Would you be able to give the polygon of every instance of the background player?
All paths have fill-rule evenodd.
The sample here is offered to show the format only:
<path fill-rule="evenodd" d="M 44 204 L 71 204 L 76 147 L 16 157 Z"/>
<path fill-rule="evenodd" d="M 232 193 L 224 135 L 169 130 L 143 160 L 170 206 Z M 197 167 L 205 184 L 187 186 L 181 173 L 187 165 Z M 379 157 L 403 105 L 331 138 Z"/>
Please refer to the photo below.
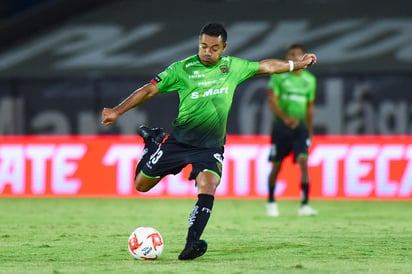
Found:
<path fill-rule="evenodd" d="M 301 206 L 298 212 L 299 216 L 307 216 L 316 215 L 317 211 L 312 208 L 308 205 L 309 199 L 309 178 L 307 162 L 308 154 L 308 150 L 313 134 L 313 124 L 314 106 L 316 87 L 316 79 L 314 75 L 308 71 L 303 69 L 299 69 L 291 72 L 280 74 L 275 74 L 271 76 L 268 84 L 270 90 L 268 93 L 268 100 L 269 106 L 274 115 L 274 119 L 272 129 L 272 144 L 269 159 L 272 163 L 272 168 L 268 180 L 268 185 L 269 191 L 267 209 L 267 215 L 275 217 L 279 216 L 279 211 L 275 199 L 276 181 L 284 158 L 293 152 L 294 156 L 294 161 L 298 163 L 301 171 L 301 179 L 300 183 L 302 195 Z M 300 60 L 304 54 L 304 49 L 302 45 L 295 44 L 288 47 L 286 58 L 293 61 Z"/>

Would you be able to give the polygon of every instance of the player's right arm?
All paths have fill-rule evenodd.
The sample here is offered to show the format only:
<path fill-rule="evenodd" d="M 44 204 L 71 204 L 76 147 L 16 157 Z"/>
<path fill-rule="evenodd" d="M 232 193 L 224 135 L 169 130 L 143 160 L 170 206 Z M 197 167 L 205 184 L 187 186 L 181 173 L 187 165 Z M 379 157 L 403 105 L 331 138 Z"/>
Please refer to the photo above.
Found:
<path fill-rule="evenodd" d="M 159 89 L 153 83 L 149 83 L 136 90 L 132 93 L 124 100 L 119 104 L 113 108 L 103 108 L 102 112 L 101 123 L 107 126 L 113 124 L 122 114 L 135 107 L 141 104 L 150 99 L 159 93 Z"/>
<path fill-rule="evenodd" d="M 268 101 L 269 107 L 273 114 L 284 122 L 288 127 L 293 129 L 297 127 L 299 123 L 299 120 L 293 117 L 291 117 L 284 113 L 277 103 L 278 99 L 278 97 L 272 90 L 268 90 Z"/>
<path fill-rule="evenodd" d="M 302 60 L 294 61 L 290 61 L 275 59 L 269 59 L 263 60 L 259 62 L 259 68 L 255 75 L 267 75 L 280 73 L 297 70 L 304 69 L 316 63 L 317 58 L 315 54 L 310 53 L 303 55 Z"/>

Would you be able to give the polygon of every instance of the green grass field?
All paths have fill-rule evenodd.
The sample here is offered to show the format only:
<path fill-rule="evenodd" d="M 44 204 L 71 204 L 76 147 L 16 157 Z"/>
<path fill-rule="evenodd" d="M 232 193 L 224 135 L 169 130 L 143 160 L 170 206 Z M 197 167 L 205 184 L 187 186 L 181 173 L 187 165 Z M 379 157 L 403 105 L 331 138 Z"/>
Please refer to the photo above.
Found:
<path fill-rule="evenodd" d="M 205 255 L 193 261 L 178 261 L 177 257 L 183 246 L 186 233 L 187 219 L 195 200 L 121 199 L 24 199 L 2 198 L 0 202 L 0 273 L 283 273 L 412 273 L 412 202 L 346 201 L 313 201 L 312 206 L 319 210 L 320 215 L 315 217 L 297 217 L 298 201 L 279 200 L 281 216 L 277 218 L 265 217 L 265 202 L 256 200 L 216 200 L 211 219 L 202 238 L 208 240 L 209 248 Z M 127 249 L 127 238 L 134 228 L 142 225 L 155 227 L 162 233 L 165 243 L 165 248 L 161 257 L 155 261 L 137 261 L 130 256 Z"/>

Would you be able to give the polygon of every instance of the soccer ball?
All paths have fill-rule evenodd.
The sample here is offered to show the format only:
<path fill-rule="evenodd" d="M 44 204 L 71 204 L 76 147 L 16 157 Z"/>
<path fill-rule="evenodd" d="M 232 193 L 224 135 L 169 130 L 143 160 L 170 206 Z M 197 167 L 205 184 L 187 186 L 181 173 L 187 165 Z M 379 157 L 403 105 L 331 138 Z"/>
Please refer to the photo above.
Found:
<path fill-rule="evenodd" d="M 131 234 L 128 240 L 128 249 L 130 253 L 135 259 L 142 260 L 155 260 L 161 255 L 163 251 L 164 245 L 163 239 L 161 235 L 155 228 L 151 227 L 137 227 Z"/>

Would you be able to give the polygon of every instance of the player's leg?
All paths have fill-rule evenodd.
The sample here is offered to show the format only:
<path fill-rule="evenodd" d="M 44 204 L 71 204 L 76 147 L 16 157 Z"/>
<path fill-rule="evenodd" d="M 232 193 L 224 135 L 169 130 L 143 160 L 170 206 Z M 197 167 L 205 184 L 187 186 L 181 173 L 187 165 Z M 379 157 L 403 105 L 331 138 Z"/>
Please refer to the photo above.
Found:
<path fill-rule="evenodd" d="M 301 174 L 300 178 L 301 198 L 301 206 L 298 212 L 299 216 L 310 216 L 317 215 L 317 211 L 310 207 L 309 205 L 310 185 L 310 181 L 308 167 L 308 153 L 310 142 L 306 128 L 302 128 L 297 135 L 295 141 L 293 150 L 295 155 L 295 160 L 298 164 L 300 169 L 300 174 Z"/>
<path fill-rule="evenodd" d="M 273 126 L 271 137 L 271 142 L 272 144 L 269 156 L 269 160 L 272 164 L 271 170 L 270 170 L 268 178 L 268 195 L 266 209 L 268 216 L 275 217 L 279 216 L 279 212 L 277 204 L 275 195 L 276 191 L 276 186 L 278 175 L 281 169 L 282 163 L 284 158 L 291 152 L 290 131 L 285 125 L 279 122 L 275 122 Z"/>
<path fill-rule="evenodd" d="M 162 143 L 163 144 L 166 140 L 169 135 L 160 128 L 150 128 L 146 126 L 142 125 L 137 129 L 137 133 L 143 138 L 145 146 L 143 150 L 142 157 L 136 167 L 135 176 L 135 186 L 137 191 L 143 192 L 147 192 L 157 184 L 163 177 L 157 176 L 152 176 L 146 175 L 140 171 L 149 163 L 157 162 L 164 152 L 160 148 Z"/>
<path fill-rule="evenodd" d="M 158 177 L 148 177 L 143 174 L 141 172 L 136 176 L 135 181 L 135 187 L 137 191 L 142 192 L 146 192 L 148 191 L 156 185 L 162 178 L 163 177 L 156 178 Z"/>
<path fill-rule="evenodd" d="M 179 256 L 179 260 L 191 260 L 203 255 L 207 249 L 207 245 L 206 241 L 200 239 L 207 224 L 211 214 L 213 206 L 215 192 L 220 182 L 223 158 L 223 150 L 219 151 L 207 150 L 206 154 L 201 162 L 192 164 L 193 168 L 191 178 L 195 177 L 198 190 L 198 199 L 189 217 L 188 225 L 188 229 L 185 247 Z"/>
<path fill-rule="evenodd" d="M 278 174 L 281 168 L 282 161 L 272 161 L 272 165 L 268 178 L 268 198 L 266 207 L 267 215 L 273 217 L 277 217 L 279 216 L 279 212 L 275 197 L 276 185 Z"/>
<path fill-rule="evenodd" d="M 214 201 L 214 197 L 216 189 L 220 182 L 220 177 L 213 173 L 208 171 L 204 171 L 199 173 L 196 179 L 197 186 L 198 190 L 198 199 L 195 206 L 190 214 L 189 227 L 187 238 L 187 242 L 199 240 L 206 226 L 211 214 L 213 206 Z"/>
<path fill-rule="evenodd" d="M 269 173 L 268 180 L 268 201 L 269 203 L 277 201 L 276 200 L 275 194 L 277 178 L 280 171 L 282 165 L 282 161 L 271 161 L 272 165 L 271 169 Z"/>
<path fill-rule="evenodd" d="M 298 212 L 299 217 L 300 216 L 313 216 L 318 214 L 316 210 L 309 206 L 310 183 L 309 176 L 307 160 L 307 155 L 302 155 L 298 157 L 297 161 L 299 165 L 301 172 L 301 206 Z"/>
<path fill-rule="evenodd" d="M 302 193 L 301 200 L 301 205 L 303 206 L 308 204 L 309 200 L 309 177 L 307 161 L 307 155 L 305 154 L 300 154 L 297 158 L 297 162 L 299 166 L 300 170 L 301 188 Z"/>

